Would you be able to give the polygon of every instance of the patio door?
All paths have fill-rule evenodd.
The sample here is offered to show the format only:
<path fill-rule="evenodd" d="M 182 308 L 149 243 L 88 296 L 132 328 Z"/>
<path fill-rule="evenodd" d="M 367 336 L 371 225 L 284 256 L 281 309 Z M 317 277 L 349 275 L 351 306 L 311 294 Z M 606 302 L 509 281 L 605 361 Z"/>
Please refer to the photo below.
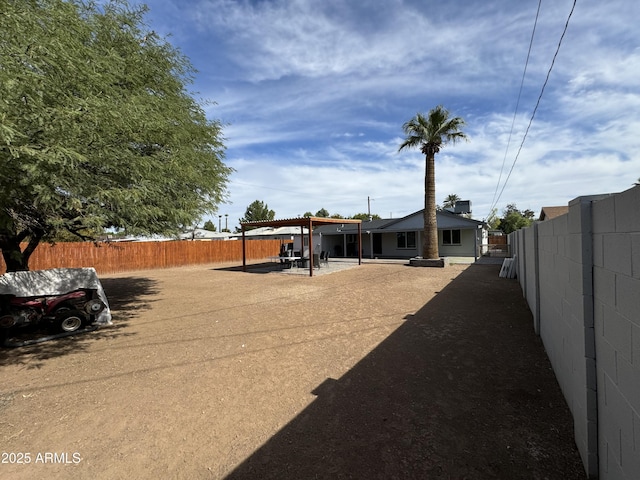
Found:
<path fill-rule="evenodd" d="M 373 254 L 376 255 L 381 255 L 382 253 L 382 234 L 380 233 L 373 233 Z"/>

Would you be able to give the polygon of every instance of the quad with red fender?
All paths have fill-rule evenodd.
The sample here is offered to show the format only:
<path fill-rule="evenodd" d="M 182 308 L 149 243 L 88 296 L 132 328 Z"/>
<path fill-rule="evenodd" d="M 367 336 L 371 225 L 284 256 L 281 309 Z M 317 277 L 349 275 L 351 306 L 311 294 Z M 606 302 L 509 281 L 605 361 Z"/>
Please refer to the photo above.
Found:
<path fill-rule="evenodd" d="M 0 328 L 5 330 L 5 337 L 15 329 L 31 326 L 46 327 L 54 333 L 74 332 L 87 325 L 91 324 L 97 314 L 104 310 L 105 305 L 99 298 L 95 297 L 95 291 L 87 289 L 81 289 L 61 295 L 43 297 L 6 297 L 0 300 Z"/>
<path fill-rule="evenodd" d="M 101 284 L 93 268 L 57 269 L 6 273 L 0 277 L 0 346 L 19 346 L 95 329 L 98 324 L 107 325 L 111 324 L 111 313 Z M 24 336 L 31 336 L 32 332 L 41 336 L 24 340 Z"/>

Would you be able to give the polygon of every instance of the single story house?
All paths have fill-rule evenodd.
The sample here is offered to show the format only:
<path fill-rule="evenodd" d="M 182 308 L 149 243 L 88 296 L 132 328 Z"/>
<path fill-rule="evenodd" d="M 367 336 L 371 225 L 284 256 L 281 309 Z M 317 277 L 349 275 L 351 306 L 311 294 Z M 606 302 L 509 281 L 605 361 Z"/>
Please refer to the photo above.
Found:
<path fill-rule="evenodd" d="M 190 231 L 185 232 L 180 235 L 180 239 L 185 240 L 228 240 L 233 239 L 231 234 L 228 232 L 216 232 L 204 229 L 197 228 Z"/>
<path fill-rule="evenodd" d="M 422 239 L 424 227 L 423 209 L 407 216 L 396 219 L 377 219 L 362 222 L 362 256 L 366 258 L 411 258 L 422 255 Z M 478 258 L 488 242 L 488 230 L 484 222 L 468 218 L 448 211 L 440 210 L 437 214 L 439 252 L 442 257 L 469 257 Z M 319 242 L 321 250 L 328 251 L 333 257 L 350 257 L 357 256 L 357 225 L 345 223 L 320 226 L 314 229 L 314 237 L 319 236 L 319 241 L 314 240 L 314 244 Z"/>

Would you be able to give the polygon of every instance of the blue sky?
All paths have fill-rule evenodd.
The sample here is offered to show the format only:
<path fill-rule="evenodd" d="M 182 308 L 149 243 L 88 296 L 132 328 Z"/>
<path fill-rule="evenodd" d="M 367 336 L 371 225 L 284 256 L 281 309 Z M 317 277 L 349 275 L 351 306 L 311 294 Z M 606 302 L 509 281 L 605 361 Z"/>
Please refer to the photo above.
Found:
<path fill-rule="evenodd" d="M 197 97 L 217 103 L 206 106 L 207 116 L 225 123 L 226 164 L 236 170 L 229 180 L 229 203 L 221 205 L 218 214 L 227 215 L 232 229 L 253 200 L 263 201 L 283 219 L 323 209 L 346 216 L 367 211 L 369 197 L 372 213 L 395 219 L 423 208 L 425 159 L 418 151 L 398 153 L 404 121 L 439 104 L 465 120 L 469 142 L 445 147 L 436 157 L 436 183 L 438 204 L 450 193 L 472 201 L 474 218 L 485 219 L 494 203 L 500 213 L 509 202 L 538 213 L 543 206 L 564 205 L 577 196 L 625 191 L 640 177 L 640 28 L 640 2 L 625 0 L 578 0 L 525 143 L 518 152 L 574 2 L 570 0 L 542 0 L 517 114 L 515 110 L 539 1 L 535 0 L 459 1 L 403 0 L 148 0 L 147 25 L 179 48 L 199 71 L 192 87 Z"/>

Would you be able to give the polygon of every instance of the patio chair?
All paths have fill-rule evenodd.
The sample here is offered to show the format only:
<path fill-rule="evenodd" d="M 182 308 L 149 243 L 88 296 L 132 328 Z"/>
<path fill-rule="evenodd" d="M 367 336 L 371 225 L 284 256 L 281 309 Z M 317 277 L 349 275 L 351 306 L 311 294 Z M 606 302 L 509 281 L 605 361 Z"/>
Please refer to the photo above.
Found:
<path fill-rule="evenodd" d="M 329 252 L 327 251 L 322 251 L 320 255 L 320 263 L 325 263 L 323 264 L 328 265 L 329 256 Z"/>
<path fill-rule="evenodd" d="M 286 250 L 286 251 L 280 254 L 281 260 L 280 258 L 281 267 L 285 269 L 291 268 L 292 264 L 292 262 L 289 258 L 293 256 L 293 251 L 291 250 Z"/>

